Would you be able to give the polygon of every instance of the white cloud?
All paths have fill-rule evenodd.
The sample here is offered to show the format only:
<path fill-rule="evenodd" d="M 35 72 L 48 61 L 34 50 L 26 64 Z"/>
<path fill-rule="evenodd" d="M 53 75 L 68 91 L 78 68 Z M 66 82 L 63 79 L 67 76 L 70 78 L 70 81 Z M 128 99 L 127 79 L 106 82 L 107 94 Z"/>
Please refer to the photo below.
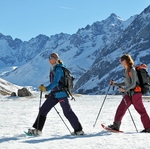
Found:
<path fill-rule="evenodd" d="M 75 9 L 67 7 L 61 6 L 59 7 L 62 9 L 71 10 L 75 10 Z"/>

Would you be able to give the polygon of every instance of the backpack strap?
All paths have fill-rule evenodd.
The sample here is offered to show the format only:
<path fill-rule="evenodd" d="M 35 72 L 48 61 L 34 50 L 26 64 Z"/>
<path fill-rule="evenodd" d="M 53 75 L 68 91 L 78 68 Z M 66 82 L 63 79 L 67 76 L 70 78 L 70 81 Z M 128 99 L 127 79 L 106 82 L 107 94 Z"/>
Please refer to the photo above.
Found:
<path fill-rule="evenodd" d="M 148 68 L 146 64 L 140 64 L 142 65 L 138 65 L 136 68 L 137 70 L 144 69 L 148 72 Z"/>
<path fill-rule="evenodd" d="M 139 86 L 137 82 L 136 83 L 136 87 L 134 88 L 134 92 L 141 92 L 142 90 L 140 86 Z M 132 78 L 132 74 L 130 70 L 132 69 L 130 68 L 128 72 L 128 76 L 131 78 Z"/>
<path fill-rule="evenodd" d="M 131 79 L 132 78 L 132 74 L 130 70 L 128 71 L 128 75 Z"/>

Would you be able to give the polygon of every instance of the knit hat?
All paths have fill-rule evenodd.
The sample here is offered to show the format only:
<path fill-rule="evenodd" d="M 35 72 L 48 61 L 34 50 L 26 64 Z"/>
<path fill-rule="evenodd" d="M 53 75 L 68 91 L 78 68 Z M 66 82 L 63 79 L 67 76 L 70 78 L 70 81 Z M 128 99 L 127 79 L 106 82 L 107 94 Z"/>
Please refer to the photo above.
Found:
<path fill-rule="evenodd" d="M 54 58 L 57 62 L 59 59 L 59 55 L 56 53 L 52 53 L 51 55 L 50 53 L 49 59 Z"/>

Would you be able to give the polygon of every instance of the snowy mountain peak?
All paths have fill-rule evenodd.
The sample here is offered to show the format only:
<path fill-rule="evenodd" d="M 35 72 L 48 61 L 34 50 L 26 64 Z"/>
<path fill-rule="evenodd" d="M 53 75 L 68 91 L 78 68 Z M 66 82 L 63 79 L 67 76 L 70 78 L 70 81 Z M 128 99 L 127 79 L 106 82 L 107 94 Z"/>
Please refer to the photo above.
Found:
<path fill-rule="evenodd" d="M 114 13 L 112 13 L 105 21 L 104 19 L 105 24 L 114 25 L 112 26 L 116 25 L 120 25 L 123 21 L 121 18 Z"/>
<path fill-rule="evenodd" d="M 150 13 L 150 5 L 146 8 L 145 8 L 143 12 L 146 13 Z"/>
<path fill-rule="evenodd" d="M 113 13 L 106 19 L 110 19 L 114 21 L 114 20 L 118 20 L 123 21 L 121 18 L 114 13 Z"/>
<path fill-rule="evenodd" d="M 67 39 L 72 35 L 64 33 L 59 33 L 61 34 L 56 34 L 51 36 L 50 39 L 55 40 L 66 40 Z"/>
<path fill-rule="evenodd" d="M 150 4 L 148 7 L 144 9 L 144 10 L 140 15 L 140 19 L 143 19 L 146 23 L 149 19 L 150 21 Z"/>
<path fill-rule="evenodd" d="M 101 21 L 97 21 L 92 24 L 93 25 L 88 25 L 84 28 L 80 28 L 77 32 L 77 34 L 82 34 L 80 33 L 84 32 L 88 30 L 100 32 L 105 28 L 110 27 L 108 26 L 113 26 L 117 25 L 121 26 L 121 24 L 123 21 L 123 20 L 119 18 L 121 17 L 119 17 L 114 13 L 113 13 L 106 19 Z"/>
<path fill-rule="evenodd" d="M 49 37 L 45 35 L 41 34 L 39 34 L 36 38 L 40 39 L 38 40 L 43 39 L 48 39 Z"/>
<path fill-rule="evenodd" d="M 6 36 L 1 33 L 0 34 L 0 40 L 13 40 L 11 36 L 8 35 Z"/>
<path fill-rule="evenodd" d="M 116 17 L 118 16 L 114 13 L 110 13 L 112 14 L 108 17 L 111 18 Z"/>

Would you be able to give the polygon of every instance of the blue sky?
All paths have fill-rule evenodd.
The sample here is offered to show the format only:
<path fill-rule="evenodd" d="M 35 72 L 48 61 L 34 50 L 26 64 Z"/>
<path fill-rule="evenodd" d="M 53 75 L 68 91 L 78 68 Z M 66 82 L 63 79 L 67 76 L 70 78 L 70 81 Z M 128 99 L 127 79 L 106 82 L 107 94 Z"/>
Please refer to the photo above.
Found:
<path fill-rule="evenodd" d="M 35 37 L 40 34 L 43 34 L 49 36 L 62 32 L 66 33 L 71 34 L 75 33 L 78 29 L 84 27 L 88 24 L 92 25 L 91 24 L 96 21 L 100 21 L 105 19 L 112 13 L 114 13 L 121 17 L 124 20 L 128 19 L 129 17 L 140 13 L 150 4 L 150 0 L 0 0 L 0 33 L 6 35 L 10 35 L 14 38 L 19 38 L 24 41 L 28 41 L 33 37 Z"/>

